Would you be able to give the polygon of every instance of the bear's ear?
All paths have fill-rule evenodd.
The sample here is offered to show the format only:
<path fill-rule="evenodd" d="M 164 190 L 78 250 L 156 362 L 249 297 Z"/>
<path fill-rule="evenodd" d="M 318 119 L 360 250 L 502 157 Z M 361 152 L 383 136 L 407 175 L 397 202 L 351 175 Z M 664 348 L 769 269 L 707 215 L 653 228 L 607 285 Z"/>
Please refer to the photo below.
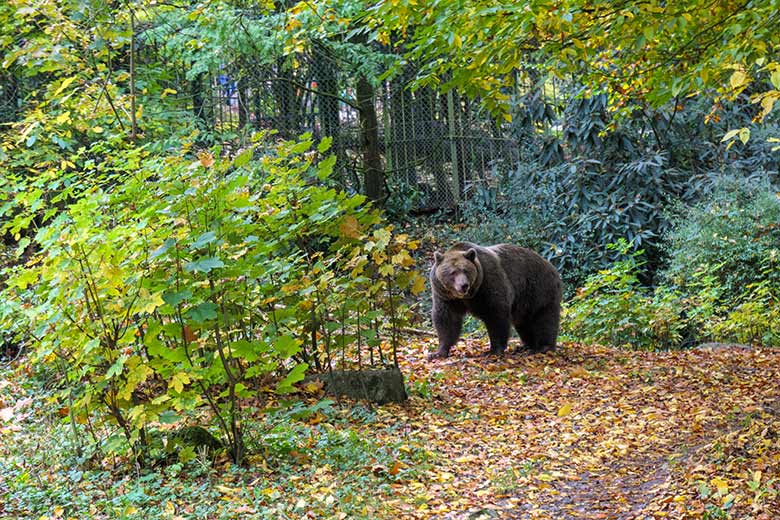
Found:
<path fill-rule="evenodd" d="M 435 251 L 434 254 L 434 258 L 435 264 L 439 264 L 443 259 L 443 255 L 438 251 Z"/>
<path fill-rule="evenodd" d="M 468 260 L 473 262 L 476 258 L 476 251 L 474 248 L 470 248 L 464 253 L 464 257 Z"/>

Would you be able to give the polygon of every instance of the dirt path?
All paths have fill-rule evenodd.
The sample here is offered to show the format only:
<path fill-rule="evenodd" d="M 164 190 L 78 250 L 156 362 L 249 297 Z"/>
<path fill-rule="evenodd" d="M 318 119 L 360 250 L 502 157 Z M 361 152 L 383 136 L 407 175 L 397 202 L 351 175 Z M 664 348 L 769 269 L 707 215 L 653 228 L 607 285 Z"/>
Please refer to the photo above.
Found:
<path fill-rule="evenodd" d="M 586 518 L 633 519 L 659 518 L 701 518 L 709 509 L 712 518 L 728 518 L 717 514 L 731 512 L 732 518 L 780 518 L 777 484 L 768 480 L 780 476 L 780 425 L 776 411 L 780 396 L 780 351 L 732 349 L 655 353 L 642 353 L 569 345 L 552 354 L 535 356 L 512 354 L 498 360 L 478 357 L 485 345 L 474 343 L 458 345 L 450 359 L 428 363 L 423 358 L 429 343 L 412 345 L 401 359 L 410 387 L 418 394 L 408 405 L 384 409 L 388 421 L 400 422 L 410 437 L 421 439 L 438 455 L 435 465 L 417 480 L 398 485 L 399 499 L 392 505 L 408 518 L 548 518 L 563 519 Z M 740 453 L 728 452 L 738 443 L 746 444 Z M 758 499 L 754 489 L 766 489 Z"/>

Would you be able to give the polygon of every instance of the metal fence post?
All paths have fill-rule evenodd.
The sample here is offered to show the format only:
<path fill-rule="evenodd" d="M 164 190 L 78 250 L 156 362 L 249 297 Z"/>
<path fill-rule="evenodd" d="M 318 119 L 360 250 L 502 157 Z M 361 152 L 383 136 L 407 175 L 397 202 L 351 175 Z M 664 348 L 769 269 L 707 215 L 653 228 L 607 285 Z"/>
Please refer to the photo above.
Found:
<path fill-rule="evenodd" d="M 385 176 L 386 182 L 390 182 L 389 176 L 395 167 L 395 161 L 393 161 L 392 138 L 390 134 L 391 130 L 390 107 L 390 97 L 392 92 L 392 88 L 390 82 L 382 82 L 382 107 L 383 133 L 385 149 Z"/>
<path fill-rule="evenodd" d="M 451 159 L 451 169 L 453 181 L 453 190 L 454 200 L 456 207 L 460 200 L 460 183 L 458 167 L 456 139 L 456 129 L 454 113 L 454 100 L 452 90 L 449 90 L 447 94 L 448 115 L 449 135 Z"/>

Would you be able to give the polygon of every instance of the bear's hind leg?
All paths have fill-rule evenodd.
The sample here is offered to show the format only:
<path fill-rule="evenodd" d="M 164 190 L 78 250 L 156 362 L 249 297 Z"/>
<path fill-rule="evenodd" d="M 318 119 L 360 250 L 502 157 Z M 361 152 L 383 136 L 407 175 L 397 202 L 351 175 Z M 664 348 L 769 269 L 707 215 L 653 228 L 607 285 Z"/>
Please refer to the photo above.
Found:
<path fill-rule="evenodd" d="M 536 313 L 531 321 L 535 331 L 534 335 L 536 340 L 533 350 L 537 352 L 545 352 L 554 350 L 556 348 L 557 338 L 559 332 L 560 316 L 560 307 L 557 305 L 551 305 L 541 309 Z"/>
<path fill-rule="evenodd" d="M 491 355 L 502 354 L 506 349 L 509 337 L 511 324 L 508 319 L 504 318 L 491 317 L 484 319 L 490 340 L 490 351 L 486 354 Z"/>
<path fill-rule="evenodd" d="M 531 350 L 535 350 L 536 346 L 536 338 L 532 328 L 529 324 L 525 323 L 519 323 L 515 322 L 514 326 L 523 343 L 524 347 Z"/>

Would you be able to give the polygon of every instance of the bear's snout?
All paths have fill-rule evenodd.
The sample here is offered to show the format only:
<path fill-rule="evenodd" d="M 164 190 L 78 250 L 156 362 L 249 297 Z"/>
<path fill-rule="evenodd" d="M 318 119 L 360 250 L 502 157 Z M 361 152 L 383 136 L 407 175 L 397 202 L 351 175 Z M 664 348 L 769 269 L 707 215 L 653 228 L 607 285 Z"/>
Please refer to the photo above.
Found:
<path fill-rule="evenodd" d="M 455 291 L 459 296 L 463 296 L 467 294 L 470 288 L 470 283 L 467 276 L 462 274 L 455 277 L 453 287 Z"/>

